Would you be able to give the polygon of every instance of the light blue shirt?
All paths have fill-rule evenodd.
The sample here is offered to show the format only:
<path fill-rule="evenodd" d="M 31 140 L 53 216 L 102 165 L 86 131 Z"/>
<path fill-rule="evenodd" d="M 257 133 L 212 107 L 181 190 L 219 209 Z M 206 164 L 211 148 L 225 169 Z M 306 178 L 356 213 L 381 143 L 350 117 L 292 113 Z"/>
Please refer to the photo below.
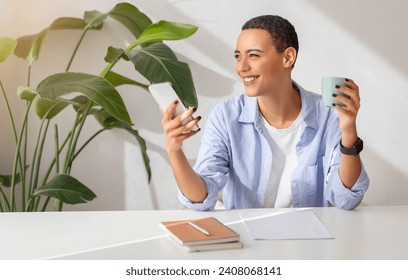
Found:
<path fill-rule="evenodd" d="M 266 129 L 262 125 L 261 118 L 256 97 L 250 97 L 243 95 L 232 97 L 218 104 L 210 114 L 202 136 L 199 154 L 194 169 L 203 179 L 208 195 L 202 203 L 194 203 L 190 201 L 179 191 L 179 200 L 188 207 L 199 210 L 211 210 L 215 205 L 219 191 L 223 190 L 223 202 L 226 208 L 230 209 L 239 208 L 259 208 L 263 207 L 271 170 L 273 156 L 269 143 L 265 137 Z M 298 164 L 293 171 L 290 181 L 293 207 L 318 207 L 334 205 L 339 208 L 348 210 L 353 209 L 359 205 L 369 185 L 369 179 L 363 165 L 358 179 L 351 189 L 346 188 L 340 180 L 338 172 L 340 161 L 340 153 L 339 146 L 341 135 L 337 113 L 334 109 L 324 107 L 320 95 L 307 91 L 296 84 L 300 92 L 302 106 L 300 114 L 305 128 L 296 147 L 297 160 Z"/>

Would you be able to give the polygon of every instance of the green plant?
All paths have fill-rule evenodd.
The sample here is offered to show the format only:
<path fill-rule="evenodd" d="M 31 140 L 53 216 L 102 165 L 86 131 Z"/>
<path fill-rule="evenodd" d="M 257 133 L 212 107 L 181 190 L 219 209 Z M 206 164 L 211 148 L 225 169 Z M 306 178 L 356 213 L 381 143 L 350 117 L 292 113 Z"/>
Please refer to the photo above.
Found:
<path fill-rule="evenodd" d="M 4 98 L 16 144 L 15 155 L 11 175 L 0 175 L 0 211 L 46 211 L 51 198 L 55 199 L 54 210 L 61 210 L 64 203 L 72 204 L 85 203 L 97 197 L 92 190 L 70 175 L 73 164 L 79 153 L 98 135 L 103 131 L 115 128 L 122 129 L 132 134 L 139 143 L 149 181 L 151 177 L 150 165 L 145 142 L 133 125 L 123 100 L 116 87 L 126 84 L 134 85 L 146 89 L 147 85 L 124 76 L 112 70 L 117 62 L 124 59 L 133 63 L 135 70 L 141 74 L 151 83 L 170 81 L 178 92 L 182 101 L 189 106 L 197 106 L 197 99 L 191 74 L 188 64 L 179 61 L 173 51 L 161 41 L 168 40 L 180 40 L 190 36 L 196 32 L 196 26 L 165 21 L 154 23 L 143 13 L 129 3 L 120 3 L 107 13 L 95 11 L 85 12 L 84 19 L 67 17 L 58 18 L 48 27 L 37 34 L 21 37 L 16 40 L 9 38 L 0 38 L 0 63 L 7 59 L 13 53 L 18 57 L 26 59 L 28 63 L 28 78 L 27 85 L 18 87 L 17 92 L 18 96 L 27 103 L 26 110 L 21 126 L 17 129 L 5 90 L 0 79 L 0 89 Z M 99 75 L 75 72 L 70 72 L 70 67 L 80 45 L 88 31 L 99 32 L 108 16 L 124 25 L 136 38 L 134 42 L 126 48 L 109 47 L 105 56 L 106 66 Z M 64 72 L 53 74 L 42 80 L 35 88 L 30 84 L 31 66 L 37 61 L 43 41 L 49 31 L 75 28 L 83 31 Z M 32 109 L 41 120 L 31 162 L 27 158 L 28 125 Z M 64 109 L 73 106 L 75 116 L 71 129 L 61 142 L 58 130 L 59 125 L 55 117 Z M 81 145 L 78 140 L 88 116 L 94 116 L 102 126 L 97 132 Z M 45 172 L 40 173 L 40 167 L 44 164 L 42 158 L 44 149 L 55 151 L 55 155 Z M 45 141 L 52 120 L 54 124 L 54 143 Z M 19 196 L 15 195 L 17 187 L 20 187 Z M 20 197 L 19 207 L 16 197 Z"/>

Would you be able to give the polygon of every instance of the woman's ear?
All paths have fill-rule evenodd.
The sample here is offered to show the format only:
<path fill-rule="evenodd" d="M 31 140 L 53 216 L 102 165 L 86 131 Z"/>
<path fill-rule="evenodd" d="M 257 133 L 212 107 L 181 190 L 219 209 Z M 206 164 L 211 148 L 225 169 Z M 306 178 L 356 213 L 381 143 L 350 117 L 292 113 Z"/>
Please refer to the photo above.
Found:
<path fill-rule="evenodd" d="M 292 47 L 288 47 L 284 52 L 284 66 L 287 68 L 293 68 L 293 66 L 296 60 L 297 54 L 296 49 Z"/>

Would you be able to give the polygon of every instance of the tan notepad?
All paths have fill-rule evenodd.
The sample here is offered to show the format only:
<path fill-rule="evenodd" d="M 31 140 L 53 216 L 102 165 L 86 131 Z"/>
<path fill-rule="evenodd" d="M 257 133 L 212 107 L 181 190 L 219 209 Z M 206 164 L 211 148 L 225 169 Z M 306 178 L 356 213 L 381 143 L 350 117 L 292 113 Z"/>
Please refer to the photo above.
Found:
<path fill-rule="evenodd" d="M 191 246 L 209 244 L 221 243 L 228 242 L 239 241 L 240 235 L 227 226 L 222 223 L 214 217 L 210 217 L 206 218 L 192 220 L 188 220 L 172 221 L 161 222 L 160 225 L 162 228 L 169 232 L 172 237 L 182 245 Z M 195 225 L 204 230 L 204 232 L 189 224 L 190 221 Z"/>

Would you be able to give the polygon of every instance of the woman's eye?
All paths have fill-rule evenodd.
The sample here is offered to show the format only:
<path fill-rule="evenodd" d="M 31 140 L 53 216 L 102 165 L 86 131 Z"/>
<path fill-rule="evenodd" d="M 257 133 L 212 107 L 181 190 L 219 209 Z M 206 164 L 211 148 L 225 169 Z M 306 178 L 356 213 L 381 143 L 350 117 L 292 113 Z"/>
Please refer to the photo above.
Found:
<path fill-rule="evenodd" d="M 233 55 L 236 57 L 234 58 L 238 60 L 240 57 L 240 55 L 238 54 Z"/>

